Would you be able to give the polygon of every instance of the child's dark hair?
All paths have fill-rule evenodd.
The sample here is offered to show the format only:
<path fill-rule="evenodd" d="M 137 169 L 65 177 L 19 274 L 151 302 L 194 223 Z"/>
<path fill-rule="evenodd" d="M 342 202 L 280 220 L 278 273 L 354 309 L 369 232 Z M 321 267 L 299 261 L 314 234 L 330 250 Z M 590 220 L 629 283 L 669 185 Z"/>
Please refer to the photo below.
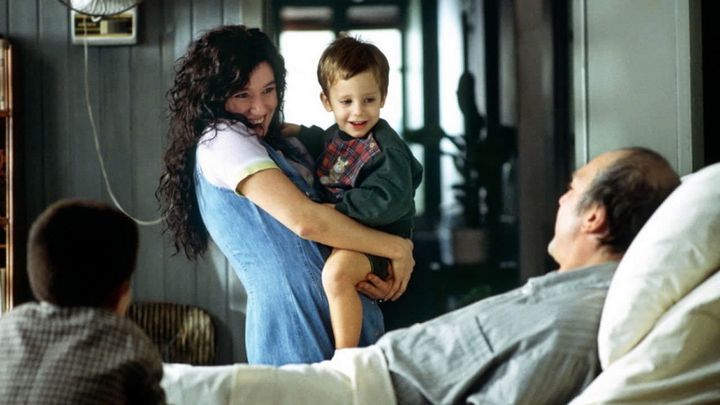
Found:
<path fill-rule="evenodd" d="M 324 94 L 329 97 L 329 88 L 339 80 L 346 80 L 365 71 L 371 71 L 379 85 L 382 98 L 386 97 L 388 89 L 389 77 L 389 63 L 384 54 L 373 44 L 348 36 L 341 36 L 330 44 L 322 54 L 318 64 L 317 73 L 318 81 Z"/>
<path fill-rule="evenodd" d="M 28 270 L 31 287 L 36 299 L 64 307 L 84 306 L 99 307 L 107 305 L 112 295 L 124 282 L 129 281 L 136 265 L 139 238 L 137 226 L 133 220 L 118 210 L 104 203 L 82 200 L 62 200 L 51 205 L 42 212 L 32 225 L 28 242 Z"/>

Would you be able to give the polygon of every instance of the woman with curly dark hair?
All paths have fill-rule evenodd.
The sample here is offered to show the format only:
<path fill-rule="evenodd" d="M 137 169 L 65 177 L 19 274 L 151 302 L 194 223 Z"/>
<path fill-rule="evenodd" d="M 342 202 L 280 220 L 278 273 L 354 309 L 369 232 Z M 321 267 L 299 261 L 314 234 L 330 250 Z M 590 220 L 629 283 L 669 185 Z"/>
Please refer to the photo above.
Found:
<path fill-rule="evenodd" d="M 206 33 L 192 44 L 186 54 L 178 60 L 174 84 L 168 93 L 170 114 L 169 140 L 164 159 L 166 171 L 161 178 L 157 192 L 166 226 L 178 251 L 182 249 L 191 260 L 206 252 L 210 237 L 228 259 L 247 291 L 246 346 L 248 362 L 258 364 L 279 364 L 317 362 L 331 357 L 334 349 L 327 302 L 321 283 L 321 269 L 331 247 L 353 250 L 390 258 L 394 269 L 407 269 L 408 278 L 413 266 L 412 243 L 408 240 L 363 226 L 321 202 L 318 190 L 313 183 L 312 160 L 296 138 L 281 136 L 283 94 L 286 86 L 284 60 L 271 40 L 261 31 L 240 26 L 223 26 Z M 373 343 L 384 331 L 381 311 L 373 300 L 395 296 L 402 282 L 392 279 L 384 281 L 371 274 L 366 281 L 358 284 L 358 290 L 369 296 L 363 298 L 363 321 L 361 345 Z"/>

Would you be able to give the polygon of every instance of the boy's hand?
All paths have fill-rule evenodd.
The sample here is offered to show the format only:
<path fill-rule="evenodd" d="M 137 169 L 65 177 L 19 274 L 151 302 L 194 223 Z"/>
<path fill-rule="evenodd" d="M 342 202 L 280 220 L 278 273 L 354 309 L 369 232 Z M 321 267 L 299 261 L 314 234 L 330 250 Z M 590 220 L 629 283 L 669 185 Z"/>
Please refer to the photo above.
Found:
<path fill-rule="evenodd" d="M 283 137 L 291 137 L 298 136 L 300 132 L 301 127 L 299 125 L 291 123 L 285 123 L 281 125 L 281 133 Z"/>

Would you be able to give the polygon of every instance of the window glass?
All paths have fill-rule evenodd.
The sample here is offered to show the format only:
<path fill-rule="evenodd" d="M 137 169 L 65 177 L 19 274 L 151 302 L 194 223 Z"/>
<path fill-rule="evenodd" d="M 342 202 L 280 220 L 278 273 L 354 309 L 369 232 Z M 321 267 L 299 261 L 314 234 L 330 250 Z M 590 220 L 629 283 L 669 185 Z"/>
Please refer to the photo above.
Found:
<path fill-rule="evenodd" d="M 438 0 L 438 58 L 440 62 L 438 66 L 439 82 L 439 95 L 440 125 L 447 135 L 454 136 L 462 136 L 464 132 L 464 119 L 459 108 L 456 94 L 458 83 L 463 67 L 462 35 L 460 18 L 461 12 L 461 5 L 456 0 Z M 457 154 L 457 149 L 449 140 L 445 139 L 440 144 L 441 149 L 444 153 L 441 159 L 442 182 L 441 187 L 441 210 L 447 213 L 461 209 L 456 200 L 453 185 L 460 184 L 463 180 L 455 165 L 452 155 Z"/>
<path fill-rule="evenodd" d="M 307 125 L 305 126 L 316 125 L 325 128 L 334 123 L 333 116 L 324 109 L 320 100 L 321 89 L 318 83 L 316 71 L 319 58 L 323 51 L 334 38 L 332 31 L 326 30 L 322 31 L 283 31 L 280 35 L 279 42 L 280 50 L 285 59 L 287 72 L 287 89 L 285 95 L 284 113 L 286 122 Z"/>

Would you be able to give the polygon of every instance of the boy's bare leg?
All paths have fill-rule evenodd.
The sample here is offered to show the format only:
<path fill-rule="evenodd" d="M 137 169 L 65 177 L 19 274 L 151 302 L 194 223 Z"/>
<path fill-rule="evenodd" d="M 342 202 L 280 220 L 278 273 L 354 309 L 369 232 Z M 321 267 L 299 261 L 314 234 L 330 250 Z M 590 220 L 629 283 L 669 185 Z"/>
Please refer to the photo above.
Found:
<path fill-rule="evenodd" d="M 332 327 L 335 340 L 335 347 L 338 349 L 342 348 L 355 347 L 359 344 L 362 322 L 362 304 L 355 286 L 361 281 L 365 280 L 371 269 L 369 260 L 365 254 L 353 251 L 340 249 L 334 249 L 325 264 L 322 274 L 323 287 L 328 298 Z"/>

